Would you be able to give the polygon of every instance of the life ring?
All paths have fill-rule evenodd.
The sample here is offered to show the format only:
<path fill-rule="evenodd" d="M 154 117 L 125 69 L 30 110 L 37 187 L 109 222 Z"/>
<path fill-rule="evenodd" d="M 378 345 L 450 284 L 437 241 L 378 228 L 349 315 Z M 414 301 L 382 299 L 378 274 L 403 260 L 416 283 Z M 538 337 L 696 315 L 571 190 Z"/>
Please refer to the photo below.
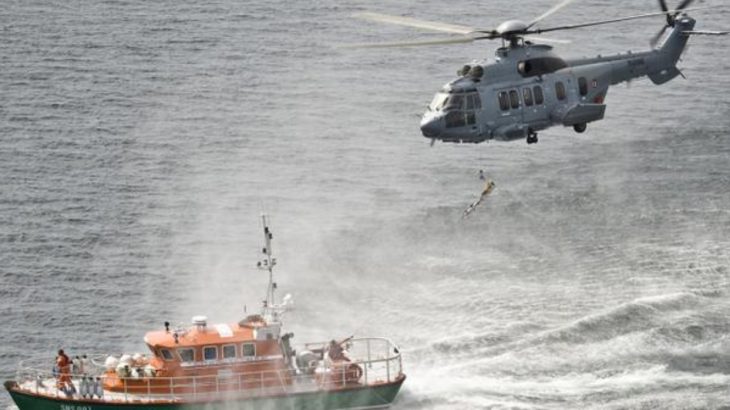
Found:
<path fill-rule="evenodd" d="M 346 382 L 358 382 L 363 375 L 363 370 L 360 366 L 355 363 L 350 363 L 346 369 Z"/>

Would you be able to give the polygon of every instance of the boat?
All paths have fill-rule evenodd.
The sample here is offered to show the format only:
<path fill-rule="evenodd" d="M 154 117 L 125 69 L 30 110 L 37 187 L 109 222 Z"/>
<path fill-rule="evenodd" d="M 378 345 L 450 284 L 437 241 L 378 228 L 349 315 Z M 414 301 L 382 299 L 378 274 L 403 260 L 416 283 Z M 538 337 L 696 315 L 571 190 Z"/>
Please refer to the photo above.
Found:
<path fill-rule="evenodd" d="M 266 215 L 262 215 L 265 244 L 259 268 L 268 272 L 267 294 L 260 313 L 249 315 L 237 323 L 209 324 L 206 316 L 194 316 L 190 326 L 171 327 L 169 322 L 164 322 L 164 328 L 148 332 L 144 338 L 150 354 L 98 355 L 82 355 L 49 371 L 54 360 L 26 360 L 19 364 L 15 380 L 5 381 L 5 387 L 20 410 L 68 410 L 151 409 L 351 409 L 387 408 L 394 401 L 407 376 L 403 372 L 400 350 L 390 339 L 379 337 L 356 337 L 293 345 L 293 334 L 283 332 L 282 318 L 293 305 L 290 294 L 276 302 L 273 270 L 276 263 L 272 250 L 272 236 Z"/>

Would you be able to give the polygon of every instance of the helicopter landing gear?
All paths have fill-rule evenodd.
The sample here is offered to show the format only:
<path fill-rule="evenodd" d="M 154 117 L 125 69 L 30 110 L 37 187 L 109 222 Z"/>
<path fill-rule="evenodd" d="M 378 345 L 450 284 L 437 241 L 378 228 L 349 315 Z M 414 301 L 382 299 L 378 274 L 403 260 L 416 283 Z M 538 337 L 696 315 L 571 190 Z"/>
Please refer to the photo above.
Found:
<path fill-rule="evenodd" d="M 527 144 L 534 144 L 538 142 L 538 140 L 537 133 L 533 131 L 530 129 L 528 132 L 526 140 Z"/>
<path fill-rule="evenodd" d="M 581 133 L 585 132 L 587 128 L 587 124 L 585 123 L 578 123 L 580 124 L 575 124 L 573 127 L 576 133 Z"/>

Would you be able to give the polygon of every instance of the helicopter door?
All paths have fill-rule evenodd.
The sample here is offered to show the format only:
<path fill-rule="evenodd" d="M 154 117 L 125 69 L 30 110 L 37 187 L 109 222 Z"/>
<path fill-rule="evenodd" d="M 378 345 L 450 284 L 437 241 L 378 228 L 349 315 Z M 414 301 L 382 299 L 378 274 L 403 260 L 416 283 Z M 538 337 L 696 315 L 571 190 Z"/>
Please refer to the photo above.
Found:
<path fill-rule="evenodd" d="M 544 95 L 542 87 L 538 84 L 533 86 L 526 86 L 521 89 L 523 104 L 523 122 L 527 124 L 532 125 L 546 120 L 546 112 L 544 104 Z"/>

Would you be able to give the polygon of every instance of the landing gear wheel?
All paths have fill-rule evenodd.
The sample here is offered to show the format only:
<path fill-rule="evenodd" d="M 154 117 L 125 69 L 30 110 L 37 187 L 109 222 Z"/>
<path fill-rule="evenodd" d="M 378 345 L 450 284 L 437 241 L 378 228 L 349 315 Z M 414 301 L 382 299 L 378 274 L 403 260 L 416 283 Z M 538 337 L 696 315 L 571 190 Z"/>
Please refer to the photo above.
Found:
<path fill-rule="evenodd" d="M 576 133 L 581 133 L 585 132 L 587 128 L 587 124 L 585 123 L 581 123 L 579 124 L 575 124 L 573 127 Z"/>
<path fill-rule="evenodd" d="M 528 133 L 526 141 L 527 141 L 527 144 L 533 144 L 538 142 L 538 140 L 537 133 L 534 132 L 530 130 Z"/>

